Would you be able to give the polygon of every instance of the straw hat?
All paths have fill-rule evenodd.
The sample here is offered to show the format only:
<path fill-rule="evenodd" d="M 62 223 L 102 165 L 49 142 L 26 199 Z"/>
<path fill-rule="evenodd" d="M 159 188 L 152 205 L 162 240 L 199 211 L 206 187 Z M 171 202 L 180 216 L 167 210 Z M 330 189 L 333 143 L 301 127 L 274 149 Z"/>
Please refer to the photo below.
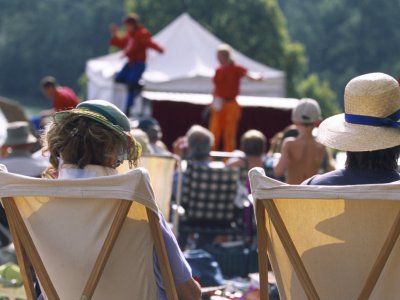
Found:
<path fill-rule="evenodd" d="M 20 145 L 33 144 L 37 142 L 37 138 L 36 137 L 32 135 L 30 128 L 29 123 L 24 121 L 18 121 L 16 122 L 12 122 L 8 124 L 7 129 L 7 137 L 4 143 L 4 145 L 9 146 L 16 146 Z"/>
<path fill-rule="evenodd" d="M 357 152 L 372 151 L 394 147 L 400 145 L 400 92 L 399 83 L 392 77 L 383 73 L 371 73 L 356 77 L 349 82 L 345 88 L 344 99 L 345 113 L 333 116 L 323 121 L 318 130 L 318 139 L 322 144 L 339 150 Z"/>

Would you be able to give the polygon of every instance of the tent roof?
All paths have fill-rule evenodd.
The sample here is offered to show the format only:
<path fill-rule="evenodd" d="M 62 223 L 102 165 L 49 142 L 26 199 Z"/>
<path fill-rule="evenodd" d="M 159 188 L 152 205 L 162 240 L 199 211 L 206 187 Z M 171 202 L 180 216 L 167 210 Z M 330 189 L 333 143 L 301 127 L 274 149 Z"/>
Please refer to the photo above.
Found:
<path fill-rule="evenodd" d="M 178 91 L 187 92 L 211 92 L 212 84 L 209 79 L 213 76 L 218 65 L 216 57 L 216 48 L 223 42 L 209 32 L 187 14 L 183 13 L 171 23 L 153 37 L 165 50 L 165 54 L 160 54 L 152 50 L 148 51 L 147 69 L 143 76 L 146 81 L 146 86 L 151 90 Z M 252 92 L 251 94 L 284 96 L 284 72 L 269 67 L 253 60 L 233 49 L 232 54 L 234 60 L 245 67 L 251 72 L 260 73 L 268 80 L 263 84 L 258 82 L 258 86 L 263 85 L 268 92 Z M 99 86 L 110 86 L 113 75 L 121 69 L 126 60 L 121 52 L 116 52 L 108 55 L 92 59 L 87 62 L 86 72 L 90 80 Z M 249 87 L 250 91 L 261 89 L 252 83 Z M 191 79 L 196 79 L 192 86 L 188 87 L 187 82 Z"/>
<path fill-rule="evenodd" d="M 187 13 L 183 13 L 171 23 L 153 37 L 155 40 L 166 49 L 165 53 L 161 56 L 153 51 L 149 53 L 148 64 L 148 69 L 144 76 L 145 80 L 160 82 L 191 77 L 207 77 L 211 78 L 214 74 L 218 64 L 216 57 L 216 49 L 223 42 L 209 32 L 197 22 Z M 269 67 L 253 60 L 233 49 L 232 54 L 233 58 L 238 64 L 242 65 L 252 72 L 262 73 L 269 78 L 283 77 L 283 72 Z"/>

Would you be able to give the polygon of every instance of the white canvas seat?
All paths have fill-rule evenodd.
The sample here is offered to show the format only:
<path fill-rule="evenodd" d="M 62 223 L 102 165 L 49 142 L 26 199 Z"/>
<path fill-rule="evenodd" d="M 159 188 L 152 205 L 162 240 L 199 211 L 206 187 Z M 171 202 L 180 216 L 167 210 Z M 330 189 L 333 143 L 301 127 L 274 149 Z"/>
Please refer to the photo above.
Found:
<path fill-rule="evenodd" d="M 177 157 L 170 155 L 144 155 L 140 157 L 138 165 L 146 169 L 149 174 L 151 181 L 152 189 L 154 193 L 154 197 L 157 204 L 159 208 L 163 214 L 166 220 L 169 221 L 173 180 L 175 168 L 176 163 L 180 161 Z M 126 160 L 118 169 L 118 173 L 124 173 L 129 171 L 129 165 Z"/>
<path fill-rule="evenodd" d="M 0 196 L 4 205 L 15 245 L 18 261 L 21 268 L 28 299 L 35 299 L 29 266 L 31 262 L 46 298 L 54 299 L 156 299 L 157 291 L 154 273 L 154 249 L 155 249 L 168 299 L 177 299 L 176 293 L 159 223 L 157 206 L 155 202 L 148 175 L 145 170 L 139 168 L 122 175 L 100 177 L 89 179 L 67 180 L 36 179 L 8 173 L 0 173 Z"/>
<path fill-rule="evenodd" d="M 398 239 L 400 232 L 400 182 L 387 184 L 373 185 L 343 186 L 304 186 L 288 185 L 264 176 L 263 170 L 256 168 L 249 172 L 256 213 L 258 237 L 261 299 L 268 299 L 267 280 L 267 254 L 276 278 L 281 299 L 397 299 L 400 292 L 398 281 L 400 277 L 400 246 Z"/>

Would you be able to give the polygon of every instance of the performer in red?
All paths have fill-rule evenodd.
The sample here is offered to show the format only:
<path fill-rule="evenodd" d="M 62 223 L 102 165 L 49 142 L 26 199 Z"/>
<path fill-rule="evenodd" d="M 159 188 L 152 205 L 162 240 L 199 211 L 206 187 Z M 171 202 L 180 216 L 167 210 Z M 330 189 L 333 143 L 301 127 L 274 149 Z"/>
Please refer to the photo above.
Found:
<path fill-rule="evenodd" d="M 52 113 L 71 109 L 75 108 L 80 102 L 74 91 L 68 87 L 64 86 L 59 86 L 55 78 L 51 76 L 46 76 L 41 81 L 41 85 L 43 93 L 48 98 L 52 99 L 53 103 L 53 111 L 48 111 L 47 114 L 52 114 Z"/>
<path fill-rule="evenodd" d="M 138 15 L 131 13 L 124 20 L 125 35 L 121 37 L 118 36 L 119 27 L 111 23 L 110 28 L 112 35 L 110 40 L 110 44 L 119 48 L 123 49 L 124 54 L 128 59 L 128 61 L 117 75 L 114 81 L 121 83 L 126 84 L 128 88 L 128 94 L 125 107 L 125 112 L 127 116 L 129 116 L 130 110 L 134 103 L 135 98 L 142 88 L 142 86 L 139 82 L 146 67 L 146 50 L 150 48 L 154 49 L 160 53 L 164 52 L 163 48 L 154 41 L 152 40 L 150 32 L 141 24 L 140 24 Z"/>
<path fill-rule="evenodd" d="M 223 44 L 218 47 L 217 52 L 217 58 L 220 64 L 216 71 L 213 81 L 214 83 L 214 90 L 213 95 L 214 99 L 211 105 L 211 116 L 209 124 L 209 130 L 214 134 L 215 140 L 213 150 L 219 150 L 221 139 L 223 142 L 223 150 L 229 152 L 233 151 L 236 147 L 236 141 L 237 129 L 241 114 L 241 108 L 235 99 L 239 95 L 240 89 L 240 82 L 241 78 L 246 77 L 252 80 L 262 80 L 261 76 L 257 77 L 249 74 L 245 68 L 235 63 L 231 57 L 231 49 L 229 45 Z"/>

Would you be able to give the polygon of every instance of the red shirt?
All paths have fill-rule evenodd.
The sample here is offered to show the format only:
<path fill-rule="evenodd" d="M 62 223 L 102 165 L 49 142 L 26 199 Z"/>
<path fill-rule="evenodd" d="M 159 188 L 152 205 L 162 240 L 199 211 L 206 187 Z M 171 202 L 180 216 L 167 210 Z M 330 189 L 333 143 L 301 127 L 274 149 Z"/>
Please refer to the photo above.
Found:
<path fill-rule="evenodd" d="M 163 52 L 163 48 L 158 45 L 157 43 L 152 40 L 150 32 L 143 26 L 139 26 L 133 33 L 126 33 L 124 37 L 119 37 L 115 35 L 110 39 L 110 44 L 119 48 L 123 49 L 124 53 L 128 58 L 129 62 L 146 62 L 146 52 L 147 48 L 152 48 L 156 50 L 161 53 Z"/>
<path fill-rule="evenodd" d="M 232 63 L 226 66 L 221 66 L 217 69 L 213 80 L 215 85 L 214 92 L 214 96 L 219 98 L 226 99 L 235 99 L 239 95 L 240 89 L 240 79 L 247 74 L 247 69 L 237 64 Z"/>
<path fill-rule="evenodd" d="M 67 110 L 74 108 L 79 104 L 79 100 L 73 90 L 67 87 L 57 87 L 56 90 L 55 95 L 53 99 L 53 107 L 56 112 L 60 111 Z"/>

